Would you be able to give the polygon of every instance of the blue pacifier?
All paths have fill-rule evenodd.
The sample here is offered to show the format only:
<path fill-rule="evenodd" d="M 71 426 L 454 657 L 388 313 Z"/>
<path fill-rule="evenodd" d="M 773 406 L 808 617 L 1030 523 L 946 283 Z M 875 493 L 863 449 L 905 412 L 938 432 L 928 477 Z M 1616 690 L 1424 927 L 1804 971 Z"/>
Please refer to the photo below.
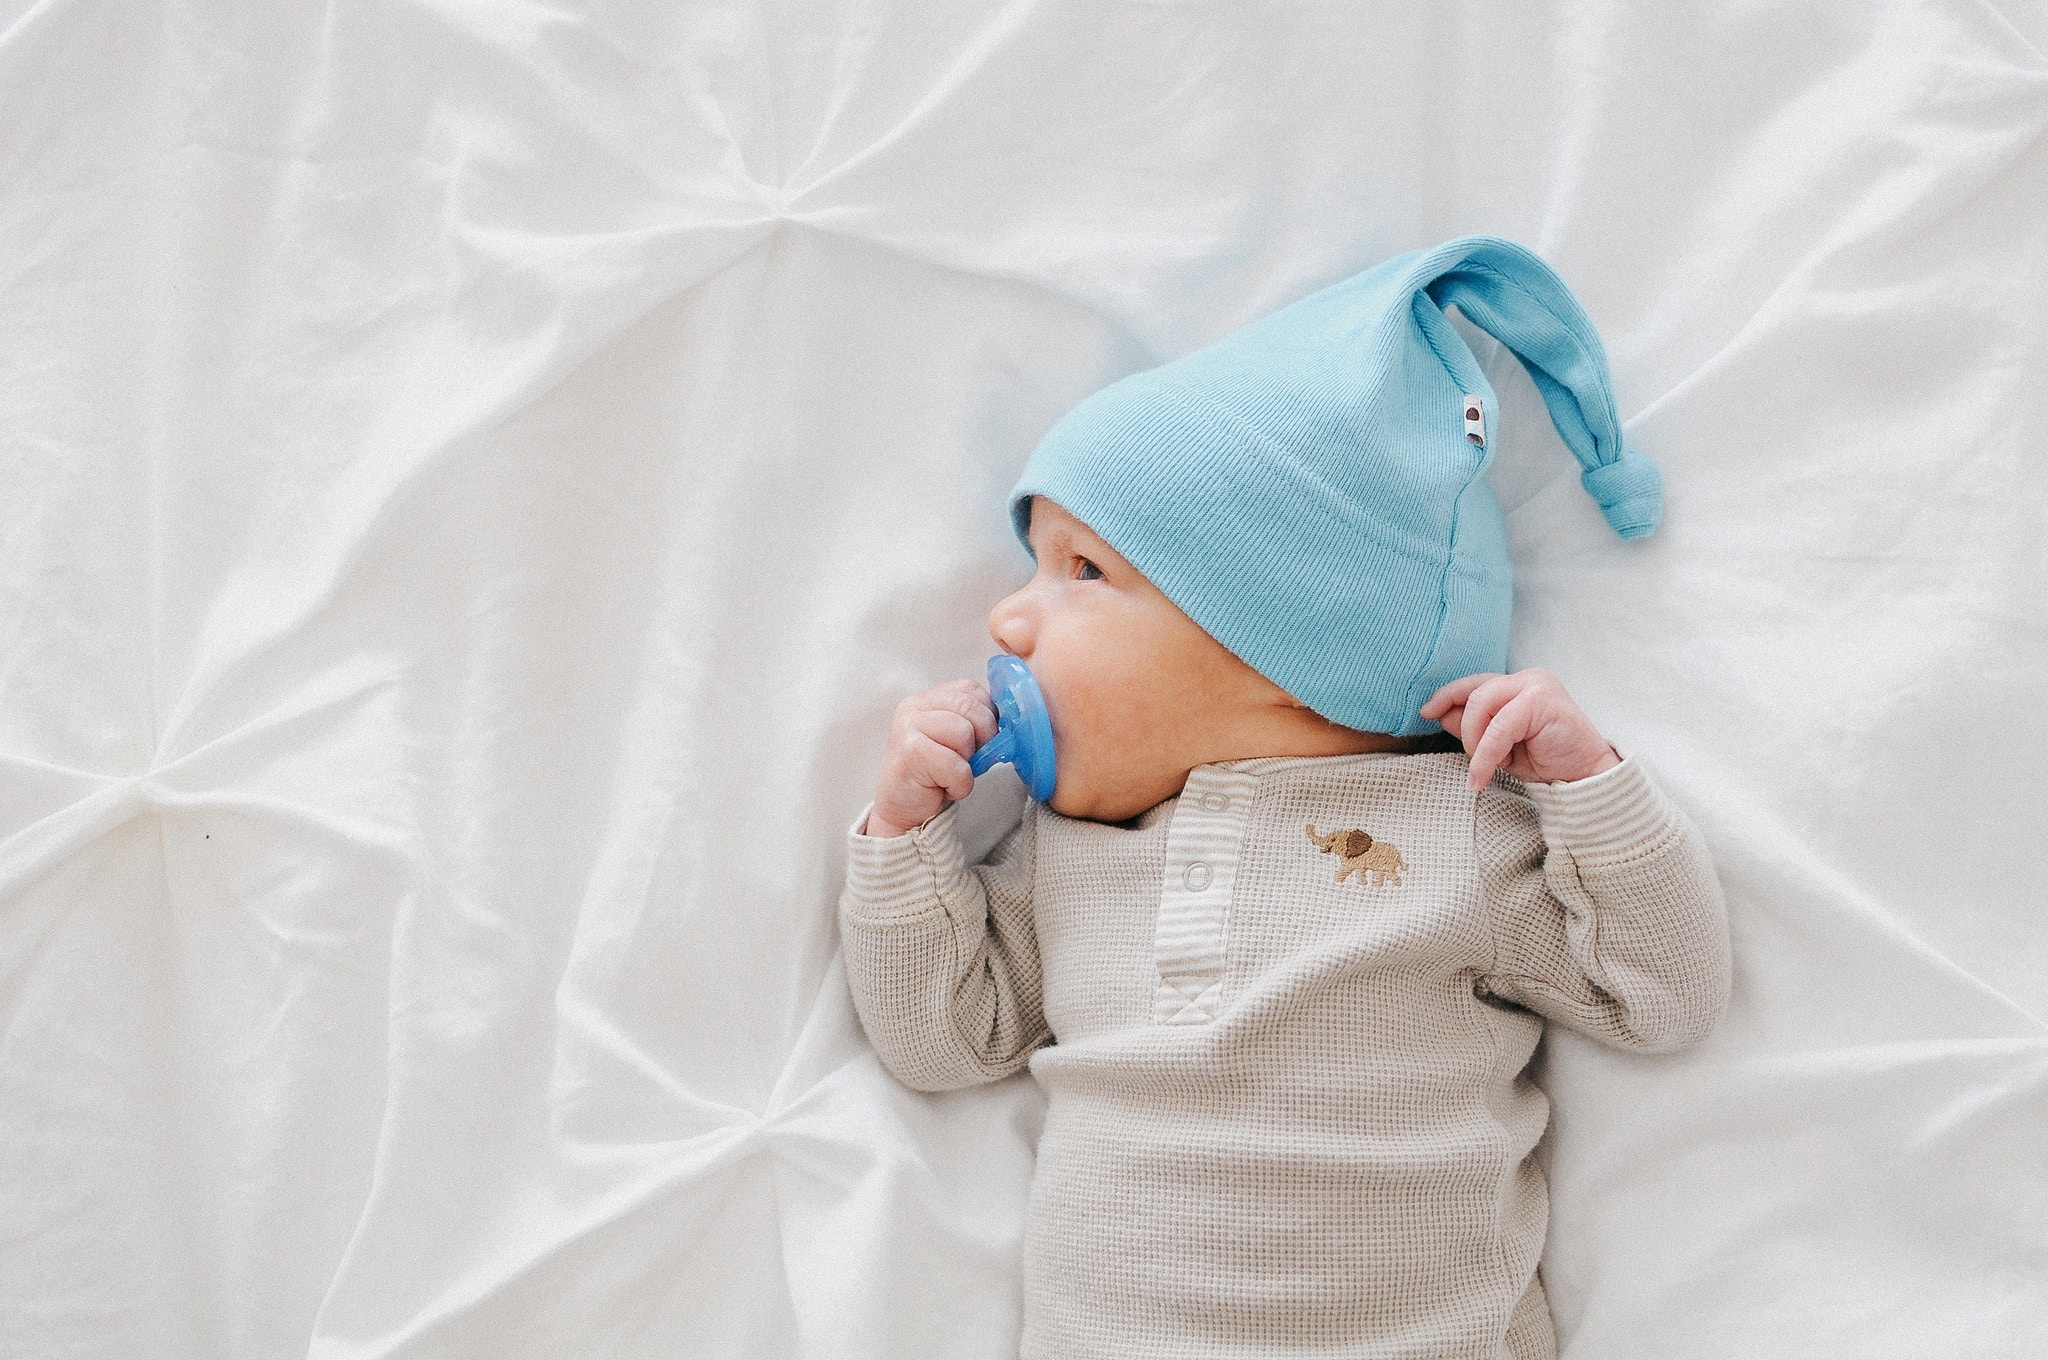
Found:
<path fill-rule="evenodd" d="M 1010 763 L 1035 800 L 1047 802 L 1055 789 L 1056 775 L 1053 733 L 1040 688 L 1025 663 L 1011 654 L 991 656 L 987 668 L 989 694 L 998 714 L 998 732 L 969 758 L 971 770 L 977 776 L 998 764 Z"/>

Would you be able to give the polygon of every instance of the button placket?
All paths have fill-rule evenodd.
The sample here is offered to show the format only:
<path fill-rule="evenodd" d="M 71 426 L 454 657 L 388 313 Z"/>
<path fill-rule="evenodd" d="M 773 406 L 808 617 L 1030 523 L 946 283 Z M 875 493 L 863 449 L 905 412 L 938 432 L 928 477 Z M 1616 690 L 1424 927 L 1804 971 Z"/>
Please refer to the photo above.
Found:
<path fill-rule="evenodd" d="M 1228 926 L 1236 872 L 1256 777 L 1205 765 L 1192 772 L 1169 825 L 1155 941 L 1155 959 L 1159 977 L 1154 1016 L 1156 1023 L 1199 1024 L 1214 1018 L 1221 1006 Z"/>

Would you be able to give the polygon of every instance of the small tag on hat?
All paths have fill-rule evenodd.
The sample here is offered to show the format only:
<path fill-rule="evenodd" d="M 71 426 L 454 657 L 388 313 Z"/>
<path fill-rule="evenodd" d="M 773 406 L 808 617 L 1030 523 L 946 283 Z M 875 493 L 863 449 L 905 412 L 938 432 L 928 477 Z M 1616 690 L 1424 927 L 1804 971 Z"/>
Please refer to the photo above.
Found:
<path fill-rule="evenodd" d="M 1484 446 L 1486 440 L 1483 410 L 1483 404 L 1480 397 L 1475 395 L 1466 395 L 1463 400 L 1464 430 L 1469 441 L 1476 445 Z"/>

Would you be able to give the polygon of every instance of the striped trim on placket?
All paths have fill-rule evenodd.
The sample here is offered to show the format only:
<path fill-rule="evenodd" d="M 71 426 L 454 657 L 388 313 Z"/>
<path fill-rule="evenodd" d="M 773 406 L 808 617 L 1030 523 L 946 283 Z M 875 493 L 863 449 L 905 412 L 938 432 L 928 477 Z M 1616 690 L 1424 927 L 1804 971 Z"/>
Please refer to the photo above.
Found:
<path fill-rule="evenodd" d="M 1251 802 L 1259 781 L 1253 775 L 1204 765 L 1191 772 L 1169 825 L 1165 849 L 1165 865 L 1155 933 L 1155 960 L 1159 977 L 1154 1019 L 1159 1024 L 1202 1024 L 1214 1019 L 1221 1006 L 1228 922 Z"/>

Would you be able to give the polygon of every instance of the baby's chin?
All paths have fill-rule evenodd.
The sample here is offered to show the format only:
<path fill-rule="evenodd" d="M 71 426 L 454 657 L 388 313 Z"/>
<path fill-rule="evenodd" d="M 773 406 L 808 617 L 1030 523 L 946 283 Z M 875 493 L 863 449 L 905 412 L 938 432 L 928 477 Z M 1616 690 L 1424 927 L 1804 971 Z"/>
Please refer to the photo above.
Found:
<path fill-rule="evenodd" d="M 1178 793 L 1185 783 L 1187 771 L 1160 772 L 1133 780 L 1129 772 L 1113 783 L 1091 779 L 1085 771 L 1061 772 L 1048 806 L 1055 812 L 1067 817 L 1106 823 L 1119 823 L 1131 820 Z"/>

